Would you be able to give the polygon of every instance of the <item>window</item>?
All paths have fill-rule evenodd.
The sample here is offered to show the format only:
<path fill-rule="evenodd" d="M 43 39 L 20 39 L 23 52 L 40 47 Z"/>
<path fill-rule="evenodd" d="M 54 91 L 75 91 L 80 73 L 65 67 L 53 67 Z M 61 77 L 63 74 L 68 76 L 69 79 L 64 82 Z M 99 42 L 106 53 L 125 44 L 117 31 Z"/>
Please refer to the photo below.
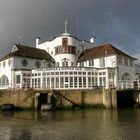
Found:
<path fill-rule="evenodd" d="M 68 62 L 67 61 L 63 61 L 62 63 L 62 67 L 68 67 Z"/>
<path fill-rule="evenodd" d="M 68 81 L 68 77 L 65 77 L 65 83 L 69 82 Z"/>
<path fill-rule="evenodd" d="M 78 87 L 77 86 L 78 81 L 77 83 L 77 77 L 74 77 L 74 87 Z"/>
<path fill-rule="evenodd" d="M 67 68 L 68 66 L 68 62 L 66 60 L 65 64 Z"/>
<path fill-rule="evenodd" d="M 62 62 L 62 67 L 65 67 L 65 62 Z"/>
<path fill-rule="evenodd" d="M 130 60 L 130 66 L 133 67 L 133 60 Z"/>
<path fill-rule="evenodd" d="M 35 64 L 36 68 L 40 68 L 41 64 L 40 61 L 36 61 Z"/>
<path fill-rule="evenodd" d="M 122 62 L 122 57 L 120 56 L 118 56 L 118 62 L 121 66 Z"/>
<path fill-rule="evenodd" d="M 16 75 L 16 84 L 20 84 L 20 80 L 21 76 L 20 75 Z"/>
<path fill-rule="evenodd" d="M 73 77 L 70 77 L 70 86 L 72 89 L 73 85 Z"/>
<path fill-rule="evenodd" d="M 79 66 L 84 67 L 84 61 L 79 64 L 81 65 Z"/>
<path fill-rule="evenodd" d="M 63 77 L 60 77 L 60 88 L 63 88 L 64 86 L 64 81 Z"/>
<path fill-rule="evenodd" d="M 79 87 L 82 87 L 82 77 L 79 77 Z"/>
<path fill-rule="evenodd" d="M 93 60 L 89 60 L 89 66 L 94 66 L 94 60 L 92 59 Z"/>
<path fill-rule="evenodd" d="M 72 54 L 76 54 L 76 48 L 74 47 L 72 47 Z"/>
<path fill-rule="evenodd" d="M 86 72 L 83 72 L 83 75 L 86 75 Z"/>
<path fill-rule="evenodd" d="M 68 75 L 68 72 L 65 72 L 65 75 Z"/>
<path fill-rule="evenodd" d="M 68 38 L 62 38 L 62 51 L 63 53 L 67 53 L 68 51 Z"/>
<path fill-rule="evenodd" d="M 74 64 L 75 63 L 71 62 L 71 66 L 74 66 Z"/>
<path fill-rule="evenodd" d="M 100 61 L 100 67 L 105 67 L 105 58 L 101 58 Z"/>
<path fill-rule="evenodd" d="M 69 72 L 69 75 L 73 75 L 73 72 Z"/>
<path fill-rule="evenodd" d="M 68 38 L 62 38 L 62 46 L 67 46 L 68 44 Z"/>
<path fill-rule="evenodd" d="M 50 78 L 47 78 L 47 88 L 50 88 Z"/>
<path fill-rule="evenodd" d="M 56 72 L 55 75 L 59 75 L 59 72 Z"/>
<path fill-rule="evenodd" d="M 128 58 L 125 57 L 124 59 L 124 63 L 127 67 L 128 65 Z"/>
<path fill-rule="evenodd" d="M 88 75 L 91 75 L 91 72 L 88 72 Z"/>
<path fill-rule="evenodd" d="M 0 86 L 4 86 L 9 85 L 9 81 L 7 76 L 6 75 L 2 75 L 0 79 Z"/>
<path fill-rule="evenodd" d="M 24 67 L 26 67 L 28 65 L 28 61 L 25 59 L 24 58 L 21 62 Z"/>
<path fill-rule="evenodd" d="M 86 77 L 83 77 L 83 87 L 86 87 Z"/>
<path fill-rule="evenodd" d="M 77 73 L 80 75 L 83 73 L 79 72 Z"/>
<path fill-rule="evenodd" d="M 59 88 L 59 77 L 56 77 L 56 88 Z"/>
<path fill-rule="evenodd" d="M 59 67 L 59 62 L 56 62 L 56 67 Z"/>

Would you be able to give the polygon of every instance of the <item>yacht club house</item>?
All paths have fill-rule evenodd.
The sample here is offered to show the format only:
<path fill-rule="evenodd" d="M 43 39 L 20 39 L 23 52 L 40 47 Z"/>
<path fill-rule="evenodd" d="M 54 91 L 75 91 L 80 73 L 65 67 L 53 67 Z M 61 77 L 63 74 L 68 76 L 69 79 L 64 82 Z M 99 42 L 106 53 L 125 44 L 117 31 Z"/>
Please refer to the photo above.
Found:
<path fill-rule="evenodd" d="M 135 68 L 135 61 L 136 59 L 124 52 L 109 44 L 95 45 L 95 38 L 91 37 L 90 41 L 83 41 L 76 37 L 75 37 L 68 33 L 65 28 L 65 32 L 59 36 L 56 37 L 51 40 L 42 43 L 39 37 L 36 40 L 36 47 L 31 47 L 19 44 L 14 44 L 10 52 L 2 58 L 0 60 L 0 89 L 25 89 L 29 88 L 38 89 L 82 89 L 105 88 L 131 88 L 133 85 L 133 83 L 136 79 L 139 80 L 139 75 L 136 75 Z"/>

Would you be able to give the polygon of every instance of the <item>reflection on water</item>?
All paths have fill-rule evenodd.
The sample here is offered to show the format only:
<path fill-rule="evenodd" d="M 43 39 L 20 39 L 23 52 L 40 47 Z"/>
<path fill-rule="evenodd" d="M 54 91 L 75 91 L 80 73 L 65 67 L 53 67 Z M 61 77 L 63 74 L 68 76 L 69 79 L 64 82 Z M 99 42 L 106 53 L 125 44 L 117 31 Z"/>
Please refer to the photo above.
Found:
<path fill-rule="evenodd" d="M 7 113 L 7 114 L 0 114 L 0 140 L 39 140 L 37 139 L 44 140 L 133 140 L 140 140 L 140 109 L 128 109 L 114 110 L 92 109 L 89 110 L 64 111 L 46 112 L 34 112 L 30 111 L 26 112 L 18 112 L 11 114 Z"/>

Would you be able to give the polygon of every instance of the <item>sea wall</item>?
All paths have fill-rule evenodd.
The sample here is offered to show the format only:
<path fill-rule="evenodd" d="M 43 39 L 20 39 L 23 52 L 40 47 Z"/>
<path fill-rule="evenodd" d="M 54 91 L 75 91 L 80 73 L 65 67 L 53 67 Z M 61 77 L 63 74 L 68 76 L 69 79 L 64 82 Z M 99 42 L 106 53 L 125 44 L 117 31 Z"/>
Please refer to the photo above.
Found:
<path fill-rule="evenodd" d="M 17 107 L 26 108 L 35 108 L 35 109 L 39 108 L 38 105 L 40 106 L 41 104 L 41 95 L 45 93 L 49 93 L 47 99 L 47 103 L 48 101 L 53 102 L 50 100 L 54 99 L 55 98 L 56 103 L 56 107 L 62 109 L 60 108 L 67 107 L 72 107 L 73 105 L 77 105 L 82 108 L 87 107 L 98 107 L 113 108 L 117 108 L 117 93 L 115 89 L 110 90 L 100 89 L 94 89 L 90 90 L 61 90 L 39 91 L 29 90 L 25 91 L 19 90 L 21 91 L 16 91 L 4 90 L 6 91 L 1 90 L 0 93 L 0 105 L 9 103 L 13 104 Z"/>
<path fill-rule="evenodd" d="M 0 106 L 4 104 L 13 104 L 17 107 L 26 108 L 34 108 L 34 91 L 29 91 L 31 90 L 26 91 L 18 90 L 15 91 L 11 90 L 13 91 L 9 90 L 0 90 Z"/>
<path fill-rule="evenodd" d="M 57 91 L 56 90 L 57 95 L 56 93 L 57 102 L 57 106 L 61 108 L 62 105 L 64 107 L 68 106 L 72 106 L 74 104 L 79 106 L 83 108 L 86 107 L 103 107 L 103 97 L 102 90 L 100 89 L 95 89 L 93 90 L 69 90 L 63 91 L 65 90 Z M 61 95 L 63 96 L 58 96 Z"/>

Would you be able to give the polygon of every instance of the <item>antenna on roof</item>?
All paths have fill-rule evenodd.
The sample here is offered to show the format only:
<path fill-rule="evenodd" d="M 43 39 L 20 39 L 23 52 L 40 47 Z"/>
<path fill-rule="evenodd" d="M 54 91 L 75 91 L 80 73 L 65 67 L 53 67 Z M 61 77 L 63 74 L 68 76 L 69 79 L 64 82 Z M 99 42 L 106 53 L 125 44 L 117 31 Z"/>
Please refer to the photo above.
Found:
<path fill-rule="evenodd" d="M 68 23 L 66 19 L 65 24 L 65 33 L 67 33 L 67 23 Z"/>
<path fill-rule="evenodd" d="M 76 37 L 79 38 L 79 11 L 77 12 L 76 23 Z"/>

